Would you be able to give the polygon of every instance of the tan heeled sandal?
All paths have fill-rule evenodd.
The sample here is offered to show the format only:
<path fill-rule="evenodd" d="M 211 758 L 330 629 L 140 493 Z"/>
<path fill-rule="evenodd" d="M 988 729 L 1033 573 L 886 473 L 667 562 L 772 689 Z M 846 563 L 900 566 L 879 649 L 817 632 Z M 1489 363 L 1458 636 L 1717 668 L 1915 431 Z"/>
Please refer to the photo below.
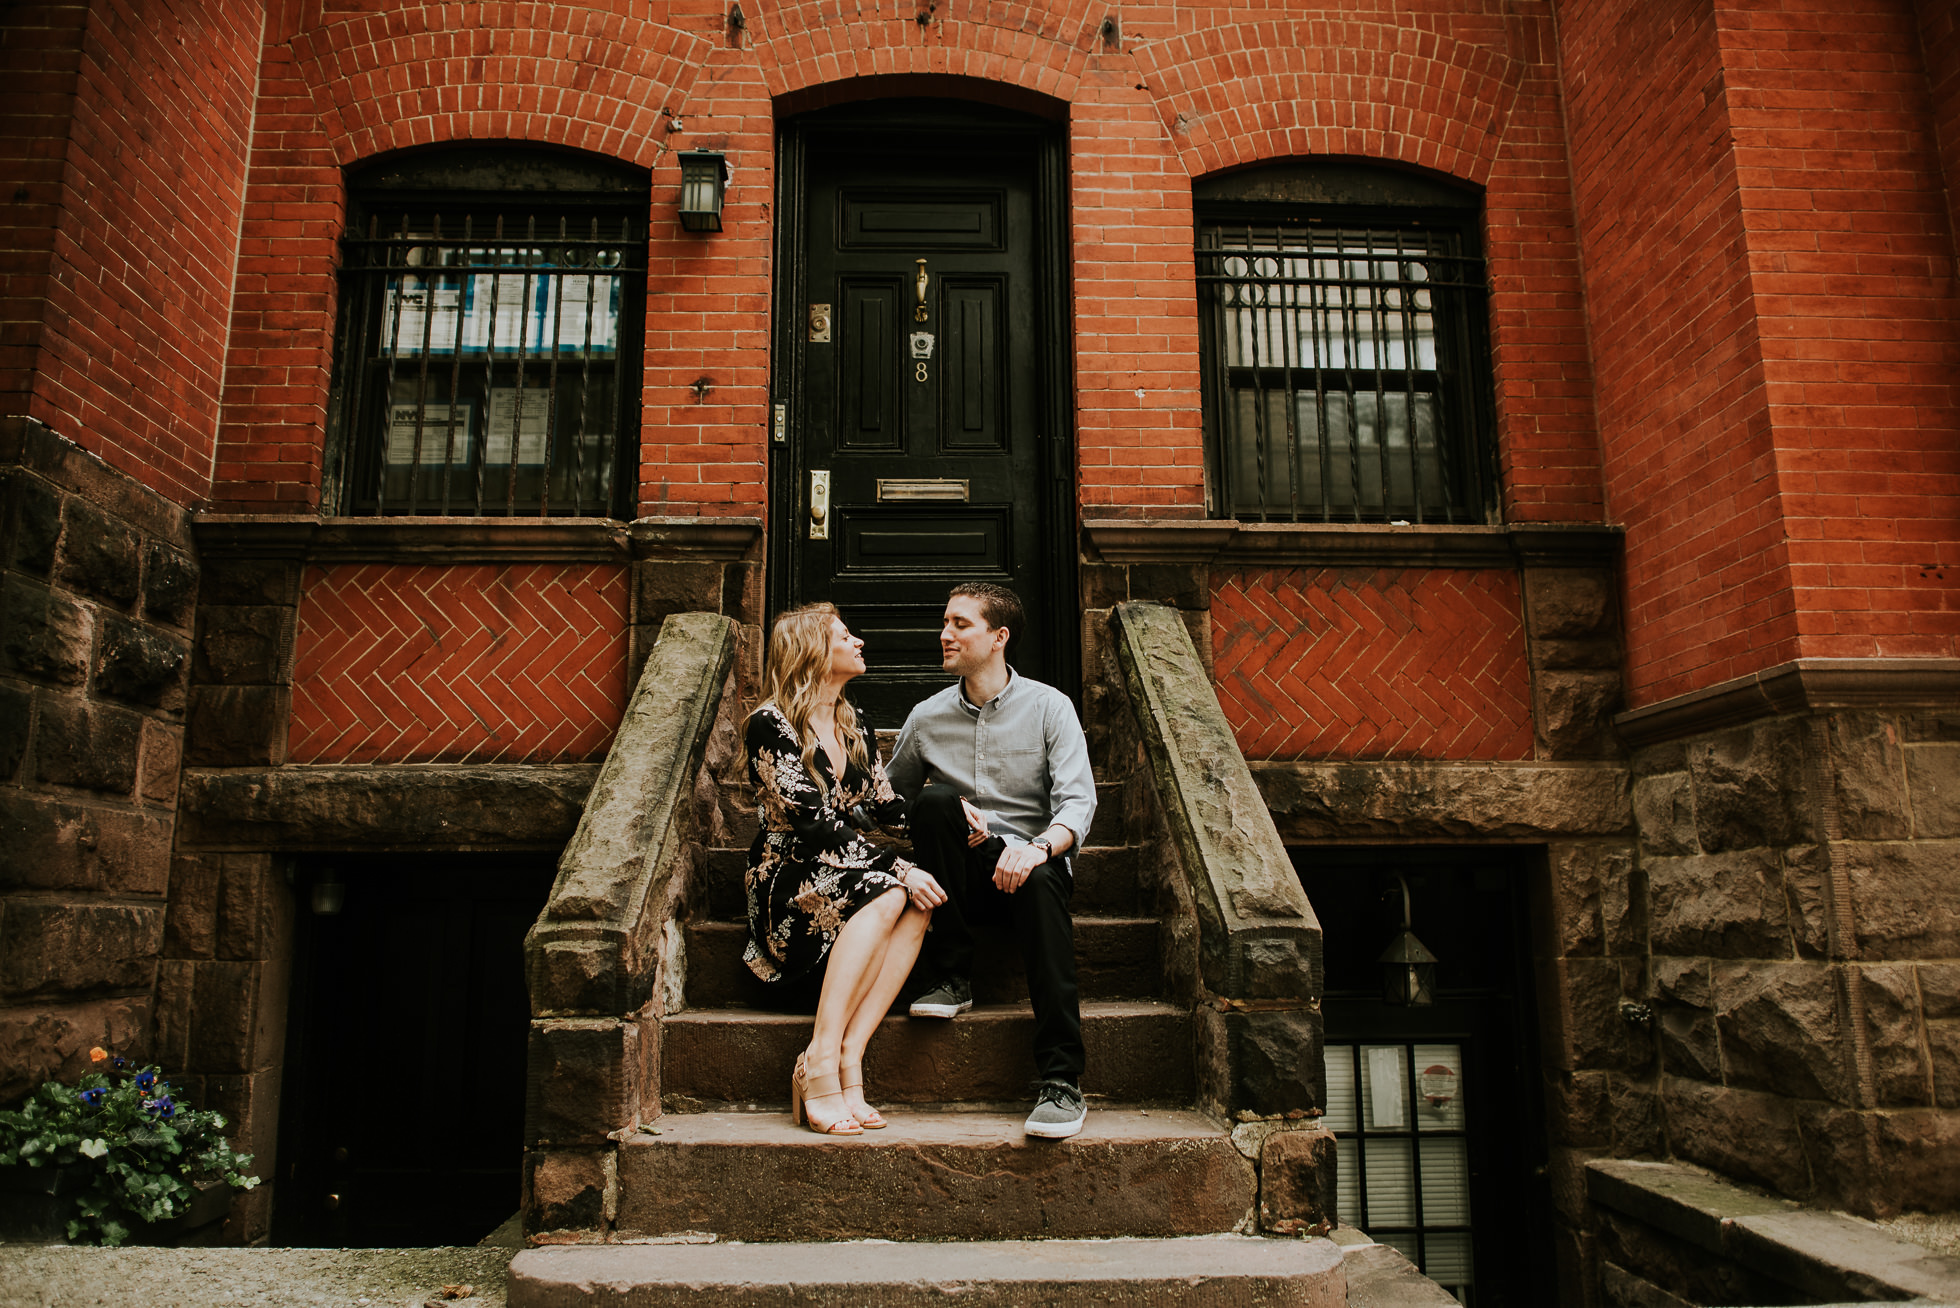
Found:
<path fill-rule="evenodd" d="M 819 1127 L 807 1112 L 806 1099 L 842 1095 L 843 1089 L 837 1074 L 813 1077 L 807 1075 L 804 1064 L 804 1055 L 799 1054 L 794 1069 L 791 1088 L 792 1116 L 794 1124 L 807 1125 L 810 1130 L 819 1134 L 835 1136 L 854 1136 L 863 1134 L 863 1128 L 855 1118 L 848 1114 L 824 1127 Z"/>
<path fill-rule="evenodd" d="M 862 1063 L 854 1064 L 840 1064 L 840 1078 L 843 1091 L 857 1090 L 862 1091 L 864 1084 Z M 853 1112 L 854 1117 L 865 1130 L 883 1129 L 889 1124 L 879 1111 L 867 1105 L 864 1113 Z"/>

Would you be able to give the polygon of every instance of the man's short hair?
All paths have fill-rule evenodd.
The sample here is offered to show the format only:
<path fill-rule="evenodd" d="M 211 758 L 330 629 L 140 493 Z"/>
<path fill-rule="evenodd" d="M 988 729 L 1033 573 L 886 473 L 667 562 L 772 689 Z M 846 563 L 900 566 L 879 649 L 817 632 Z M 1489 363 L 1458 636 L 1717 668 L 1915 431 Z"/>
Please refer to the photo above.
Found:
<path fill-rule="evenodd" d="M 1018 644 L 1025 622 L 1025 611 L 1020 598 L 1011 590 L 1001 585 L 979 582 L 968 582 L 955 585 L 949 593 L 949 598 L 968 597 L 977 600 L 981 615 L 990 628 L 1006 628 L 1010 631 L 1010 644 Z"/>

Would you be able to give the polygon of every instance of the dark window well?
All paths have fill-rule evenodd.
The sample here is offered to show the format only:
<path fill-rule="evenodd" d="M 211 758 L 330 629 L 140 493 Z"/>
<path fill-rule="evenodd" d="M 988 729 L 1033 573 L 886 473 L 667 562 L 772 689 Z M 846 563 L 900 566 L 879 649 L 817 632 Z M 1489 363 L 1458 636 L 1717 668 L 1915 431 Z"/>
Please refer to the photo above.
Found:
<path fill-rule="evenodd" d="M 333 408 L 342 512 L 363 515 L 618 516 L 634 452 L 641 374 L 639 341 L 646 270 L 647 183 L 645 171 L 522 152 L 446 151 L 356 177 L 341 276 L 342 307 Z"/>
<path fill-rule="evenodd" d="M 1245 520 L 1482 523 L 1488 512 L 1488 349 L 1484 342 L 1485 268 L 1476 248 L 1476 200 L 1412 176 L 1296 165 L 1211 180 L 1199 186 L 1196 262 L 1201 309 L 1204 404 L 1212 513 Z"/>

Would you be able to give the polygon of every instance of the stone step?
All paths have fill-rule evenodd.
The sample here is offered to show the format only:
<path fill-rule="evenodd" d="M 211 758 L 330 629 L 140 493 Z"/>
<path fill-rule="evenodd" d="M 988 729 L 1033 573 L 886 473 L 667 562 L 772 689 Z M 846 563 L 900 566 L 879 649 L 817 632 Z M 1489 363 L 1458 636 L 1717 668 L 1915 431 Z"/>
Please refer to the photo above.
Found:
<path fill-rule="evenodd" d="M 1075 924 L 1078 983 L 1083 999 L 1145 998 L 1162 994 L 1164 981 L 1157 919 L 1077 918 Z M 689 1008 L 737 1007 L 766 1009 L 782 1005 L 777 993 L 757 980 L 742 959 L 748 937 L 746 924 L 729 922 L 694 922 L 686 928 L 687 960 L 685 995 Z M 1019 1003 L 1027 998 L 1025 971 L 1009 933 L 989 930 L 982 933 L 972 979 L 977 1002 L 988 1004 Z"/>
<path fill-rule="evenodd" d="M 696 1231 L 743 1241 L 851 1240 L 970 1240 L 1188 1235 L 1232 1231 L 1256 1201 L 1256 1170 L 1215 1122 L 1190 1110 L 1092 1109 L 1082 1134 L 1065 1141 L 1034 1140 L 1022 1134 L 1023 1112 L 893 1111 L 888 1128 L 846 1139 L 824 1137 L 792 1124 L 786 1113 L 669 1114 L 658 1119 L 658 1136 L 636 1135 L 618 1149 L 618 1232 L 622 1240 Z"/>
<path fill-rule="evenodd" d="M 886 1243 L 727 1245 L 719 1244 L 582 1246 L 532 1249 L 519 1253 L 510 1265 L 506 1299 L 511 1308 L 642 1308 L 738 1302 L 748 1308 L 893 1308 L 903 1305 L 957 1303 L 963 1308 L 1012 1308 L 1034 1304 L 1064 1308 L 1132 1304 L 1150 1308 L 1344 1308 L 1347 1300 L 1342 1254 L 1330 1241 L 1216 1235 L 1161 1239 L 990 1241 L 939 1244 L 923 1252 L 916 1246 Z"/>
<path fill-rule="evenodd" d="M 1075 914 L 1133 916 L 1142 909 L 1137 870 L 1144 851 L 1138 847 L 1089 844 L 1074 860 L 1075 889 L 1071 906 Z M 743 879 L 748 855 L 746 849 L 712 849 L 700 869 L 706 894 L 707 915 L 717 921 L 744 921 L 747 910 Z"/>
<path fill-rule="evenodd" d="M 889 1017 L 869 1044 L 865 1069 L 868 1096 L 873 1104 L 1019 1101 L 1035 1075 L 1030 1047 L 1034 1028 L 1031 1010 L 1024 1006 L 981 1006 L 951 1021 Z M 669 1015 L 662 1024 L 662 1102 L 677 1112 L 724 1104 L 785 1106 L 795 1057 L 808 1042 L 811 1017 L 727 1009 L 703 1009 Z M 1189 1104 L 1195 1096 L 1191 1019 L 1188 1012 L 1157 1001 L 1105 1001 L 1082 1004 L 1086 1067 L 1083 1080 L 1084 1093 L 1110 1100 L 1149 1104 Z"/>

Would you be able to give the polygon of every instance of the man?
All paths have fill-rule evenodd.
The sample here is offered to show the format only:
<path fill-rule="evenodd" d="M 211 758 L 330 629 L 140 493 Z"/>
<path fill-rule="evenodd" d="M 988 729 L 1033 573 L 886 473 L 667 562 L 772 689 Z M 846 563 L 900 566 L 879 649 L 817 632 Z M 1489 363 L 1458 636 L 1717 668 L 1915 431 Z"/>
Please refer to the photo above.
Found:
<path fill-rule="evenodd" d="M 942 666 L 961 680 L 917 706 L 904 724 L 887 773 L 896 790 L 910 803 L 914 860 L 934 876 L 949 898 L 934 911 L 919 965 L 934 985 L 910 1006 L 912 1016 L 951 1019 L 972 1006 L 973 924 L 984 920 L 1010 921 L 1023 954 L 1034 1013 L 1038 1100 L 1024 1127 L 1030 1136 L 1058 1139 L 1078 1134 L 1087 1114 L 1079 1086 L 1084 1061 L 1070 904 L 1074 880 L 1066 854 L 1085 838 L 1095 811 L 1095 786 L 1084 735 L 1071 702 L 1060 691 L 1016 674 L 1006 661 L 1009 643 L 1024 626 L 1023 606 L 1011 590 L 982 582 L 953 587 L 941 630 Z"/>

